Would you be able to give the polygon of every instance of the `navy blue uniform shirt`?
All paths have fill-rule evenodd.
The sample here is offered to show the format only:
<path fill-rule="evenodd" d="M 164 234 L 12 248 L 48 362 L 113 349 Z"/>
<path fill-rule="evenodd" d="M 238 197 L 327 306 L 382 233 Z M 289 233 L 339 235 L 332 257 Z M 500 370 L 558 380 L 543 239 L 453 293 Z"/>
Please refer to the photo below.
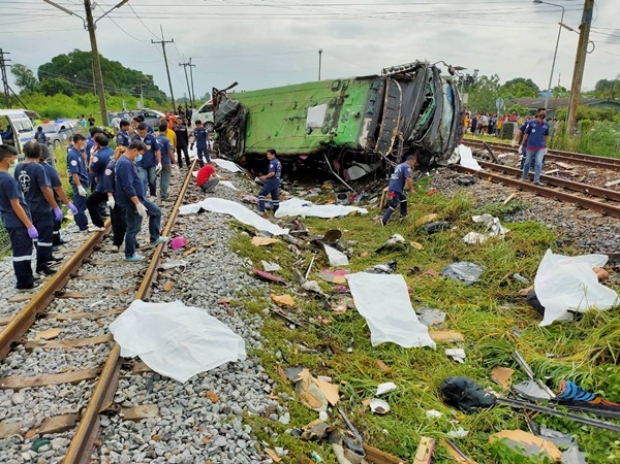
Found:
<path fill-rule="evenodd" d="M 269 168 L 268 173 L 275 173 L 275 176 L 268 179 L 268 181 L 272 181 L 275 179 L 279 180 L 281 178 L 282 166 L 280 162 L 277 158 L 274 157 L 269 163 Z"/>
<path fill-rule="evenodd" d="M 137 133 L 131 140 L 139 140 L 144 142 L 147 148 L 143 155 L 143 157 L 141 161 L 136 164 L 145 169 L 157 166 L 157 159 L 155 155 L 155 151 L 160 151 L 160 147 L 155 136 L 152 134 L 148 133 L 143 140 Z"/>
<path fill-rule="evenodd" d="M 169 150 L 172 150 L 172 146 L 170 140 L 163 134 L 156 137 L 158 142 L 160 146 L 161 154 L 161 161 L 162 165 L 171 165 L 171 159 L 169 154 Z"/>
<path fill-rule="evenodd" d="M 526 128 L 527 128 L 528 122 L 524 122 L 519 129 L 521 134 L 519 140 L 519 144 L 520 146 L 522 142 L 524 137 Z"/>
<path fill-rule="evenodd" d="M 130 198 L 135 196 L 142 201 L 144 200 L 144 185 L 138 174 L 136 166 L 130 159 L 123 155 L 117 161 L 115 169 L 115 195 L 116 201 L 122 208 L 133 207 L 133 203 Z"/>
<path fill-rule="evenodd" d="M 526 148 L 527 150 L 534 151 L 546 148 L 545 137 L 549 135 L 549 124 L 545 121 L 540 121 L 538 118 L 529 122 L 525 132 L 528 136 Z"/>
<path fill-rule="evenodd" d="M 30 211 L 23 197 L 19 183 L 7 172 L 0 172 L 0 213 L 2 217 L 2 220 L 6 228 L 13 228 L 23 226 L 25 226 L 15 213 L 10 202 L 13 199 L 19 199 L 19 203 L 25 211 L 29 219 L 31 220 L 31 216 Z"/>
<path fill-rule="evenodd" d="M 97 179 L 97 185 L 95 191 L 104 193 L 103 186 L 99 187 L 103 178 L 104 172 L 106 168 L 113 156 L 114 152 L 109 146 L 105 146 L 98 150 L 93 157 L 90 167 L 91 171 Z"/>
<path fill-rule="evenodd" d="M 116 135 L 116 140 L 117 146 L 123 146 L 127 147 L 129 145 L 130 141 L 130 140 L 129 136 L 127 132 L 120 130 Z"/>
<path fill-rule="evenodd" d="M 46 187 L 51 188 L 51 181 L 44 167 L 34 161 L 29 163 L 21 163 L 16 167 L 14 175 L 20 186 L 25 198 L 31 212 L 42 212 L 51 211 L 52 208 L 43 195 L 41 188 Z"/>
<path fill-rule="evenodd" d="M 40 144 L 46 145 L 47 141 L 47 139 L 45 133 L 42 131 L 37 131 L 34 137 L 36 141 Z"/>
<path fill-rule="evenodd" d="M 89 177 L 85 167 L 84 160 L 80 151 L 73 147 L 71 147 L 68 152 L 67 157 L 67 165 L 69 176 L 70 183 L 73 184 L 72 174 L 77 173 L 81 184 L 85 189 L 89 184 Z"/>
<path fill-rule="evenodd" d="M 398 165 L 392 175 L 388 186 L 388 190 L 394 192 L 404 193 L 404 189 L 407 179 L 412 177 L 412 168 L 405 162 Z"/>
<path fill-rule="evenodd" d="M 207 129 L 203 126 L 204 127 L 194 129 L 194 133 L 196 141 L 196 147 L 200 149 L 207 149 L 207 141 L 208 133 Z"/>
<path fill-rule="evenodd" d="M 46 162 L 42 162 L 44 163 L 39 163 L 45 170 L 50 179 L 51 185 L 52 188 L 59 187 L 63 186 L 57 170 L 51 165 Z"/>
<path fill-rule="evenodd" d="M 115 194 L 115 172 L 116 160 L 112 159 L 107 166 L 104 171 L 103 179 L 101 183 L 104 193 L 110 193 Z M 98 183 L 97 190 L 99 187 Z"/>
<path fill-rule="evenodd" d="M 90 162 L 92 148 L 93 148 L 95 142 L 91 136 L 90 136 L 87 138 L 85 150 L 87 161 L 88 162 Z"/>

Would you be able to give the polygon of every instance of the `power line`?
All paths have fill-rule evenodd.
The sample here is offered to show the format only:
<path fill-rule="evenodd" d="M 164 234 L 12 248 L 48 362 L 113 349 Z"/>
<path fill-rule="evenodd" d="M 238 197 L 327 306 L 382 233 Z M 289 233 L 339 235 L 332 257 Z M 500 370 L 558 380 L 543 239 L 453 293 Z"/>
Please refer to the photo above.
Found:
<path fill-rule="evenodd" d="M 132 6 L 131 4 L 128 4 L 129 7 L 136 17 L 147 30 L 149 32 L 156 38 L 160 38 L 157 35 L 152 32 L 140 17 L 136 12 Z"/>

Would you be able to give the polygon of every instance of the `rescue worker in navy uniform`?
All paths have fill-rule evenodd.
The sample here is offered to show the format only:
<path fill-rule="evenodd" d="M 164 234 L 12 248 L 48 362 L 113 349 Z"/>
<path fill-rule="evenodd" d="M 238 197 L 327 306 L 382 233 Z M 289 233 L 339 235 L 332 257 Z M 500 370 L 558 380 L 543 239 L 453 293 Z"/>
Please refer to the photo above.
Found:
<path fill-rule="evenodd" d="M 183 168 L 183 160 L 181 155 L 183 154 L 185 158 L 186 163 L 189 169 L 190 163 L 188 150 L 189 140 L 189 135 L 188 128 L 183 118 L 181 118 L 176 121 L 173 129 L 176 135 L 176 148 L 178 159 L 178 164 L 179 168 Z"/>
<path fill-rule="evenodd" d="M 120 248 L 124 241 L 124 237 L 126 232 L 126 210 L 117 203 L 115 196 L 115 167 L 117 162 L 120 157 L 128 148 L 124 146 L 118 146 L 114 153 L 113 157 L 105 169 L 102 184 L 107 197 L 107 204 L 110 209 L 110 217 L 112 225 L 113 237 L 113 244 L 120 252 Z"/>
<path fill-rule="evenodd" d="M 121 207 L 126 208 L 125 260 L 132 262 L 142 261 L 144 257 L 136 253 L 136 237 L 140 230 L 143 219 L 149 218 L 150 245 L 153 247 L 167 242 L 168 238 L 160 235 L 161 211 L 156 205 L 145 198 L 145 188 L 134 163 L 139 163 L 147 148 L 145 144 L 139 140 L 133 140 L 130 144 L 125 153 L 120 156 L 115 166 L 115 199 Z"/>
<path fill-rule="evenodd" d="M 404 163 L 399 164 L 392 175 L 388 187 L 388 193 L 390 200 L 388 208 L 383 217 L 379 219 L 381 225 L 385 227 L 390 217 L 396 209 L 400 204 L 400 219 L 403 220 L 407 215 L 407 197 L 405 191 L 405 187 L 410 193 L 415 193 L 413 185 L 412 173 L 416 163 L 416 157 L 413 155 L 409 155 Z"/>
<path fill-rule="evenodd" d="M 88 231 L 88 219 L 85 213 L 87 208 L 86 205 L 87 189 L 89 181 L 89 177 L 85 167 L 85 162 L 81 151 L 85 148 L 86 138 L 80 134 L 75 134 L 72 139 L 73 143 L 68 152 L 67 159 L 67 166 L 69 174 L 69 181 L 73 191 L 73 202 L 78 211 L 74 216 L 74 220 L 81 231 Z"/>
<path fill-rule="evenodd" d="M 259 211 L 263 217 L 267 217 L 265 210 L 265 198 L 267 194 L 271 194 L 274 215 L 279 207 L 279 195 L 280 181 L 282 170 L 282 166 L 280 162 L 276 157 L 276 149 L 269 149 L 266 153 L 269 163 L 268 174 L 259 178 L 265 182 L 258 195 L 259 207 Z"/>
<path fill-rule="evenodd" d="M 103 203 L 104 208 L 108 197 L 104 190 L 103 181 L 104 172 L 114 153 L 108 144 L 108 138 L 102 134 L 97 134 L 94 139 L 96 150 L 93 155 L 89 169 L 94 178 L 95 189 L 87 199 L 86 204 L 92 222 L 94 226 L 89 229 L 91 232 L 104 230 L 104 221 L 101 214 L 100 207 Z"/>
<path fill-rule="evenodd" d="M 193 132 L 195 138 L 195 142 L 197 151 L 197 156 L 199 163 L 200 167 L 203 167 L 205 163 L 208 164 L 210 163 L 210 158 L 208 150 L 207 142 L 208 138 L 208 132 L 200 120 L 196 120 L 196 126 Z M 203 158 L 206 160 L 203 163 Z"/>
<path fill-rule="evenodd" d="M 161 152 L 159 144 L 155 136 L 152 134 L 147 133 L 147 125 L 142 123 L 137 126 L 137 134 L 133 137 L 132 141 L 140 141 L 145 144 L 145 151 L 139 162 L 136 163 L 139 175 L 143 182 L 145 193 L 148 185 L 150 196 L 156 196 L 156 180 L 157 174 L 162 170 L 161 157 Z"/>
<path fill-rule="evenodd" d="M 34 138 L 39 144 L 44 145 L 47 143 L 47 138 L 43 130 L 42 126 L 39 126 L 36 133 L 35 134 Z"/>
<path fill-rule="evenodd" d="M 85 154 L 86 152 L 86 165 L 89 166 L 92 153 L 91 153 L 95 145 L 94 137 L 97 135 L 102 133 L 101 129 L 97 127 L 90 127 L 90 134 L 86 141 Z"/>
<path fill-rule="evenodd" d="M 172 166 L 175 162 L 174 150 L 170 141 L 166 135 L 167 126 L 165 123 L 159 125 L 159 131 L 156 137 L 160 146 L 161 160 L 161 164 L 162 166 L 160 176 L 160 196 L 161 200 L 166 200 L 167 198 L 171 175 L 172 175 Z"/>
<path fill-rule="evenodd" d="M 130 142 L 130 137 L 128 131 L 130 124 L 128 121 L 123 119 L 120 123 L 120 129 L 116 136 L 116 140 L 117 146 L 123 146 L 127 147 Z"/>
<path fill-rule="evenodd" d="M 56 271 L 49 267 L 53 257 L 52 253 L 53 239 L 53 226 L 54 220 L 62 222 L 63 214 L 56 201 L 51 185 L 51 180 L 44 167 L 39 164 L 41 153 L 40 145 L 33 140 L 24 144 L 23 151 L 26 159 L 15 168 L 14 176 L 20 185 L 31 214 L 32 222 L 39 233 L 36 249 L 37 253 L 36 272 L 51 276 Z"/>
<path fill-rule="evenodd" d="M 52 154 L 50 154 L 50 151 L 47 145 L 47 137 L 43 131 L 42 126 L 39 126 L 35 134 L 34 139 L 41 145 L 42 154 L 49 163 L 55 168 L 55 156 Z"/>
<path fill-rule="evenodd" d="M 36 287 L 35 280 L 41 280 L 39 276 L 33 275 L 31 264 L 31 258 L 33 246 L 33 239 L 38 238 L 38 232 L 32 221 L 29 209 L 23 197 L 19 183 L 8 173 L 9 168 L 17 162 L 17 152 L 12 146 L 0 145 L 0 212 L 4 226 L 9 235 L 12 249 L 12 262 L 17 282 L 15 287 L 19 290 L 28 290 Z"/>

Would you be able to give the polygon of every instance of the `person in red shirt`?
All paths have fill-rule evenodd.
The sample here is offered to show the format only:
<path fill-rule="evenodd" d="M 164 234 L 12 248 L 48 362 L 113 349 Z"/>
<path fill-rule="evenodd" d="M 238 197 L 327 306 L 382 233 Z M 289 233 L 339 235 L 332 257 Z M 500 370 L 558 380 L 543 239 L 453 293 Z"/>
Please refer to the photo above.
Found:
<path fill-rule="evenodd" d="M 216 163 L 212 162 L 207 164 L 198 171 L 196 179 L 197 186 L 201 188 L 204 193 L 213 193 L 220 180 L 227 180 L 226 178 L 222 178 L 216 173 L 215 169 Z"/>

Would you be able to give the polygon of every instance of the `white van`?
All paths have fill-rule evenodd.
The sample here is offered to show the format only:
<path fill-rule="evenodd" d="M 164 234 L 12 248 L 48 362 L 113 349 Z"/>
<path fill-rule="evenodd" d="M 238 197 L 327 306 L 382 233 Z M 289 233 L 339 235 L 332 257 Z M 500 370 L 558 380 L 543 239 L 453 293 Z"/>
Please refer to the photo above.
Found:
<path fill-rule="evenodd" d="M 213 132 L 214 126 L 213 102 L 214 101 L 210 100 L 202 105 L 196 110 L 193 111 L 191 119 L 191 123 L 192 127 L 195 127 L 195 123 L 198 119 L 203 123 L 209 132 Z"/>
<path fill-rule="evenodd" d="M 35 132 L 31 121 L 24 110 L 14 109 L 0 109 L 0 139 L 2 144 L 11 145 L 16 148 L 19 154 L 19 160 L 23 159 L 23 145 L 34 138 Z"/>

